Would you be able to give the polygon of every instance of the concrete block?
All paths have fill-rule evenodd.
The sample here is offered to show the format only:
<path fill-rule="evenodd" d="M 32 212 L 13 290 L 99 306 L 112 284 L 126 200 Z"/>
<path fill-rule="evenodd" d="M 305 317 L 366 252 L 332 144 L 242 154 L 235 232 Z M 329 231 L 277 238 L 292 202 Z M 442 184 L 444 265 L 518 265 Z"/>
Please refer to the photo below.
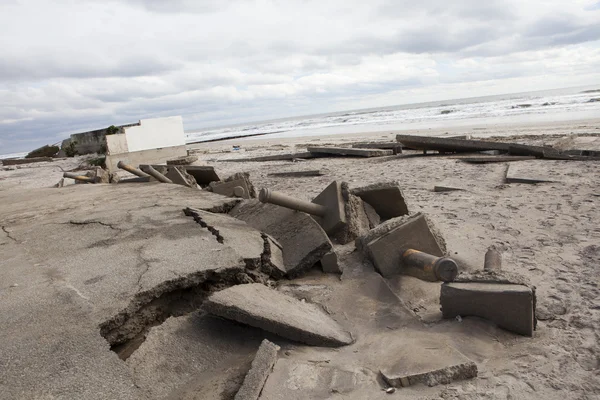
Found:
<path fill-rule="evenodd" d="M 418 213 L 413 215 L 396 218 L 378 226 L 362 237 L 357 240 L 357 246 L 365 251 L 373 262 L 376 269 L 382 276 L 386 277 L 401 273 L 401 256 L 400 249 L 409 248 L 421 251 L 436 256 L 443 256 L 446 250 L 445 242 L 430 220 L 424 214 Z"/>
<path fill-rule="evenodd" d="M 441 288 L 440 301 L 442 312 L 444 318 L 455 318 L 458 314 L 462 317 L 469 316 L 477 316 L 492 321 L 502 328 L 526 336 L 532 336 L 535 326 L 534 293 L 531 287 L 519 284 L 472 282 L 453 282 L 443 284 Z"/>
<path fill-rule="evenodd" d="M 393 150 L 379 149 L 352 148 L 332 147 L 308 147 L 307 150 L 311 153 L 323 154 L 327 154 L 337 156 L 345 156 L 368 157 L 377 157 L 384 156 L 393 155 Z"/>
<path fill-rule="evenodd" d="M 323 272 L 328 273 L 335 273 L 339 274 L 343 272 L 342 271 L 339 265 L 337 255 L 335 251 L 331 251 L 323 256 L 321 263 Z"/>
<path fill-rule="evenodd" d="M 252 362 L 251 367 L 245 377 L 242 385 L 235 397 L 235 400 L 257 400 L 259 397 L 263 387 L 277 360 L 277 355 L 280 347 L 265 339 L 261 344 Z"/>
<path fill-rule="evenodd" d="M 351 193 L 359 197 L 373 207 L 379 216 L 384 220 L 409 214 L 409 210 L 398 182 L 384 182 L 357 188 L 351 190 Z"/>
<path fill-rule="evenodd" d="M 351 335 L 329 316 L 323 312 L 319 306 L 301 301 L 260 284 L 245 284 L 231 287 L 213 294 L 203 303 L 203 308 L 213 314 L 274 333 L 282 337 L 311 345 L 336 347 L 351 344 L 353 341 Z"/>
<path fill-rule="evenodd" d="M 101 167 L 96 167 L 94 171 L 95 175 L 96 183 L 110 183 L 110 176 L 109 172 Z"/>
<path fill-rule="evenodd" d="M 318 223 L 306 213 L 298 212 L 274 205 L 261 203 L 257 200 L 248 200 L 240 203 L 231 210 L 230 215 L 244 221 L 249 225 L 273 237 L 281 246 L 283 250 L 283 258 L 286 274 L 291 277 L 300 275 L 316 263 L 333 248 L 330 239 Z"/>
<path fill-rule="evenodd" d="M 415 337 L 408 337 L 400 344 L 396 344 L 389 350 L 398 356 L 395 362 L 382 367 L 380 371 L 384 380 L 392 387 L 400 388 L 420 383 L 430 386 L 441 384 L 448 384 L 456 380 L 469 379 L 477 376 L 477 367 L 475 363 L 445 342 L 440 337 L 423 332 Z"/>

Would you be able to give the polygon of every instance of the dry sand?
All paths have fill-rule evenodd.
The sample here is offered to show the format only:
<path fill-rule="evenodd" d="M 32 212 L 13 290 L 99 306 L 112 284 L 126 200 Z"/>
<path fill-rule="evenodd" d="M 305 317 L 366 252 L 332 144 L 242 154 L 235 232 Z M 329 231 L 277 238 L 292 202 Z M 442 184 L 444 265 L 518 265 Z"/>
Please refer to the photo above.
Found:
<path fill-rule="evenodd" d="M 537 160 L 519 162 L 533 173 L 550 177 L 555 182 L 533 185 L 504 183 L 507 163 L 472 165 L 447 157 L 412 158 L 392 157 L 368 159 L 346 158 L 320 158 L 296 162 L 225 162 L 226 159 L 262 156 L 303 150 L 307 145 L 339 144 L 367 140 L 393 141 L 396 134 L 376 132 L 345 136 L 311 137 L 280 139 L 258 138 L 191 145 L 202 163 L 214 165 L 222 178 L 239 171 L 248 171 L 256 188 L 269 187 L 310 201 L 333 180 L 347 181 L 352 188 L 382 181 L 396 180 L 400 183 L 412 212 L 422 211 L 432 218 L 446 239 L 450 252 L 475 268 L 482 268 L 484 251 L 492 244 L 504 251 L 504 269 L 526 275 L 537 288 L 539 325 L 534 338 L 519 337 L 497 329 L 484 321 L 439 321 L 439 285 L 406 278 L 388 282 L 410 310 L 425 322 L 436 325 L 436 329 L 461 338 L 460 350 L 479 365 L 479 377 L 473 380 L 409 392 L 420 398 L 581 399 L 600 398 L 600 278 L 600 162 L 553 161 Z M 463 127 L 445 130 L 402 131 L 406 133 L 440 135 L 469 134 L 475 137 L 514 137 L 517 142 L 532 144 L 561 144 L 600 150 L 600 120 L 587 120 L 568 123 Z M 80 160 L 64 160 L 55 162 L 0 168 L 0 190 L 51 186 L 60 180 L 63 170 L 75 168 Z M 268 173 L 316 169 L 326 172 L 324 176 L 299 178 L 273 178 Z M 467 191 L 443 193 L 432 192 L 433 186 L 447 183 L 463 186 Z M 564 138 L 573 133 L 579 138 Z M 233 145 L 241 146 L 240 150 L 232 150 Z M 345 274 L 353 274 L 349 266 Z"/>

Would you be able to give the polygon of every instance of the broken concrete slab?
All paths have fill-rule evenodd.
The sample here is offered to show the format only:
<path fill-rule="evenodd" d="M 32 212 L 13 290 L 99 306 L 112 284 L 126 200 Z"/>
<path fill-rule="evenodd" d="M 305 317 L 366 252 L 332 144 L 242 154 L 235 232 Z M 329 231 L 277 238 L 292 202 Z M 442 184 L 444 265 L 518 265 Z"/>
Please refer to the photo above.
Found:
<path fill-rule="evenodd" d="M 322 176 L 325 174 L 318 170 L 307 170 L 303 171 L 297 171 L 285 172 L 273 173 L 269 173 L 268 176 L 281 177 L 288 177 L 292 178 L 299 177 L 307 177 Z"/>
<path fill-rule="evenodd" d="M 354 397 L 357 390 L 367 389 L 372 393 L 380 390 L 375 382 L 375 377 L 371 376 L 370 371 L 360 370 L 350 370 L 339 367 L 335 367 L 302 361 L 280 358 L 275 365 L 273 371 L 266 381 L 260 400 L 269 400 L 284 399 L 289 400 L 312 399 L 329 399 L 337 397 L 342 398 L 368 398 L 366 397 Z"/>
<path fill-rule="evenodd" d="M 210 313 L 274 333 L 285 338 L 311 345 L 336 347 L 351 344 L 353 340 L 350 334 L 316 305 L 303 302 L 260 284 L 247 284 L 234 286 L 211 295 L 203 304 L 203 308 Z"/>
<path fill-rule="evenodd" d="M 251 367 L 245 377 L 242 385 L 235 397 L 235 400 L 258 400 L 263 387 L 277 360 L 277 355 L 280 347 L 272 343 L 265 339 L 261 344 L 252 362 Z"/>
<path fill-rule="evenodd" d="M 200 166 L 186 165 L 185 168 L 186 172 L 194 177 L 198 185 L 207 185 L 211 182 L 221 180 L 215 171 L 214 167 L 210 166 Z"/>
<path fill-rule="evenodd" d="M 255 328 L 242 326 L 234 322 L 203 313 L 197 312 L 181 316 L 168 318 L 163 324 L 151 328 L 142 344 L 124 363 L 131 371 L 137 386 L 146 393 L 146 398 L 155 399 L 172 399 L 219 400 L 225 398 L 232 398 L 239 389 L 248 370 L 256 350 L 264 338 L 264 332 Z"/>
<path fill-rule="evenodd" d="M 242 201 L 231 210 L 230 215 L 244 221 L 249 225 L 272 236 L 281 246 L 283 250 L 283 260 L 287 275 L 292 277 L 301 274 L 318 262 L 325 254 L 332 250 L 332 244 L 327 235 L 317 222 L 307 214 L 298 212 L 274 205 L 261 203 L 257 200 Z"/>
<path fill-rule="evenodd" d="M 323 256 L 321 260 L 321 264 L 323 272 L 328 273 L 334 273 L 338 274 L 342 273 L 338 260 L 337 254 L 335 251 L 331 251 Z"/>
<path fill-rule="evenodd" d="M 470 140 L 454 138 L 444 138 L 424 136 L 402 135 L 397 135 L 395 139 L 405 147 L 418 150 L 436 150 L 440 152 L 446 152 L 450 153 L 459 152 L 473 152 L 491 150 L 496 150 L 508 152 L 510 144 L 506 143 L 478 140 Z"/>
<path fill-rule="evenodd" d="M 354 148 L 362 148 L 381 149 L 392 150 L 393 154 L 402 154 L 402 144 L 397 142 L 388 142 L 390 143 L 382 142 L 366 142 L 364 143 L 356 143 L 351 146 Z"/>
<path fill-rule="evenodd" d="M 352 189 L 351 193 L 359 197 L 374 208 L 378 215 L 384 220 L 409 214 L 409 210 L 398 182 L 397 181 L 378 183 L 362 187 Z"/>
<path fill-rule="evenodd" d="M 521 163 L 517 164 L 510 164 L 506 172 L 505 181 L 507 183 L 519 183 L 532 184 L 554 182 L 554 181 L 545 176 L 539 174 L 532 170 L 531 165 L 527 163 Z"/>
<path fill-rule="evenodd" d="M 96 183 L 102 183 L 106 184 L 110 183 L 110 176 L 109 172 L 101 167 L 97 166 L 94 170 L 94 176 Z"/>
<path fill-rule="evenodd" d="M 139 185 L 70 185 L 58 191 L 50 188 L 40 189 L 0 191 L 0 223 L 12 236 L 1 246 L 0 281 L 19 285 L 3 291 L 0 306 L 0 335 L 5 341 L 1 359 L 11 361 L 3 364 L 0 391 L 4 398 L 28 398 L 135 399 L 148 398 L 147 393 L 137 386 L 133 371 L 110 350 L 111 346 L 124 343 L 152 325 L 163 321 L 175 312 L 186 312 L 191 310 L 182 298 L 193 304 L 202 300 L 214 285 L 221 287 L 239 282 L 268 280 L 260 271 L 246 269 L 245 256 L 261 258 L 262 254 L 243 254 L 234 247 L 219 243 L 208 229 L 203 228 L 180 211 L 187 205 L 210 208 L 229 203 L 229 198 L 176 185 L 143 184 Z"/>
<path fill-rule="evenodd" d="M 363 250 L 373 262 L 376 269 L 382 276 L 386 277 L 401 273 L 401 248 L 410 248 L 440 257 L 444 255 L 446 251 L 445 241 L 429 219 L 421 213 L 395 218 L 388 221 L 371 230 L 365 235 L 357 239 L 357 247 Z"/>
<path fill-rule="evenodd" d="M 448 384 L 456 380 L 470 379 L 477 376 L 477 368 L 476 364 L 446 342 L 440 340 L 439 335 L 431 335 L 424 332 L 417 337 L 407 337 L 404 343 L 395 345 L 390 348 L 391 353 L 398 356 L 393 364 L 382 367 L 380 371 L 384 380 L 391 386 L 397 388 L 405 387 L 420 383 L 430 386 L 441 384 Z"/>
<path fill-rule="evenodd" d="M 379 157 L 383 156 L 394 155 L 392 150 L 379 149 L 375 148 L 370 149 L 364 148 L 353 148 L 331 147 L 307 147 L 307 150 L 311 153 L 324 154 L 336 156 L 343 156 L 366 157 Z"/>
<path fill-rule="evenodd" d="M 197 161 L 198 161 L 198 157 L 194 155 L 186 155 L 188 156 L 183 156 L 168 160 L 166 162 L 167 165 L 188 165 L 192 164 Z"/>

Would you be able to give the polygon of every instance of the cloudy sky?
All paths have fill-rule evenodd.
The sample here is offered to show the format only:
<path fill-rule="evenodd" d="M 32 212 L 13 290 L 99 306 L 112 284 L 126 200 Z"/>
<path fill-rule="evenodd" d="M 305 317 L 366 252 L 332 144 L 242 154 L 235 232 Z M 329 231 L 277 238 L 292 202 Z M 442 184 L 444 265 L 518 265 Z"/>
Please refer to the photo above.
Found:
<path fill-rule="evenodd" d="M 562 87 L 600 84 L 600 1 L 596 0 L 314 0 L 111 0 L 0 0 L 0 154 L 28 150 L 43 144 L 59 141 L 70 133 L 157 116 L 183 115 L 186 130 L 197 128 L 341 110 Z"/>

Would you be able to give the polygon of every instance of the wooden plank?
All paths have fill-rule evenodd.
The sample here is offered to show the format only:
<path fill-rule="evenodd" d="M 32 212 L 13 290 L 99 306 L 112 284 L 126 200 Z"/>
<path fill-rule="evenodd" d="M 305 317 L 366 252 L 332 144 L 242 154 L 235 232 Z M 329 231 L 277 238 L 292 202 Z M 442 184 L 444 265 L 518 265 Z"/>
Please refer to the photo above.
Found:
<path fill-rule="evenodd" d="M 333 155 L 334 156 L 345 156 L 368 157 L 376 157 L 393 155 L 392 150 L 373 149 L 357 148 L 328 147 L 327 147 L 308 147 L 307 150 L 312 153 Z"/>

